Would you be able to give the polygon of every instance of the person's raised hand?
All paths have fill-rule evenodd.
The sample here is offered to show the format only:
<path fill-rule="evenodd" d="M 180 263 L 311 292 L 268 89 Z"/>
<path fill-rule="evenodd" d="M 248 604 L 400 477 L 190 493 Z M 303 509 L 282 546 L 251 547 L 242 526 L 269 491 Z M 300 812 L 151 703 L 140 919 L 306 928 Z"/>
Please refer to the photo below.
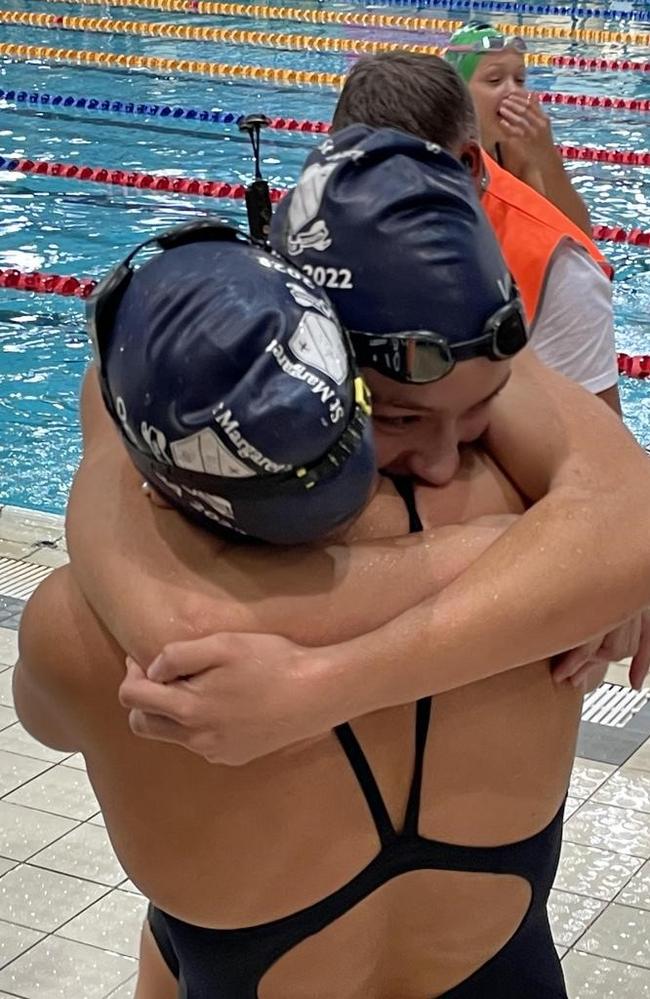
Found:
<path fill-rule="evenodd" d="M 535 93 L 514 92 L 503 100 L 499 107 L 499 116 L 503 132 L 507 139 L 519 143 L 531 159 L 538 160 L 551 152 L 555 153 L 550 119 L 542 109 Z"/>

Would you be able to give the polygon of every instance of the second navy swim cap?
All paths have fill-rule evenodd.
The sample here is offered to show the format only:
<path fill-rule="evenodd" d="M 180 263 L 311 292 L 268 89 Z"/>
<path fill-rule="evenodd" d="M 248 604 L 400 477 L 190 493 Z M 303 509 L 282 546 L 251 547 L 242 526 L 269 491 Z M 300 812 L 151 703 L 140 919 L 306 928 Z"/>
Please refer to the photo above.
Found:
<path fill-rule="evenodd" d="M 204 526 L 280 545 L 316 541 L 359 513 L 369 497 L 375 470 L 368 402 L 345 334 L 325 293 L 285 262 L 216 223 L 212 239 L 206 222 L 201 232 L 177 240 L 137 268 L 116 270 L 113 274 L 129 274 L 111 309 L 110 298 L 99 286 L 89 310 L 90 326 L 95 326 L 96 347 L 104 396 L 136 466 L 169 501 Z"/>
<path fill-rule="evenodd" d="M 492 229 L 482 210 L 470 176 L 458 160 L 435 145 L 396 130 L 353 125 L 328 138 L 309 155 L 297 186 L 279 203 L 271 229 L 271 244 L 326 289 L 343 323 L 351 331 L 362 331 L 382 336 L 405 331 L 434 330 L 452 344 L 480 337 L 489 317 L 517 295 Z"/>

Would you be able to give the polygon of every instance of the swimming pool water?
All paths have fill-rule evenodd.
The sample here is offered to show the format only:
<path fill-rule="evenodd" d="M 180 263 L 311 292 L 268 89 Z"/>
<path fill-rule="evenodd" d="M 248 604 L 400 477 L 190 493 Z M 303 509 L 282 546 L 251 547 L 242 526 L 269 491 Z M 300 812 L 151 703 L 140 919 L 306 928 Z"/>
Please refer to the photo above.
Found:
<path fill-rule="evenodd" d="M 0 501 L 61 513 L 81 448 L 76 407 L 80 381 L 90 355 L 83 327 L 83 306 L 78 300 L 0 290 Z M 0 173 L 0 266 L 98 277 L 136 242 L 162 228 L 204 211 L 244 225 L 242 203 L 150 192 L 10 173 Z M 36 109 L 0 101 L 0 155 L 246 182 L 251 178 L 250 145 L 234 126 L 104 115 L 73 109 Z M 258 110 L 272 115 L 329 120 L 336 100 L 334 91 L 160 75 L 124 70 L 52 66 L 0 60 L 0 88 L 159 103 L 250 113 Z M 101 34 L 1 26 L 2 41 L 280 67 L 345 72 L 354 60 L 347 56 Z M 593 221 L 650 230 L 650 169 L 578 162 L 570 165 L 572 173 L 591 210 Z M 604 249 L 618 271 L 614 288 L 618 347 L 629 353 L 650 353 L 650 249 L 605 243 Z M 414 40 L 413 33 L 231 18 L 196 17 L 141 10 L 15 0 L 2 6 L 9 9 L 246 28 L 301 34 Z M 551 110 L 557 142 L 641 150 L 650 148 L 650 114 L 557 106 Z M 531 85 L 539 89 L 649 98 L 647 74 L 544 69 L 530 70 Z M 273 186 L 292 185 L 316 136 L 267 131 L 263 144 L 263 170 Z M 650 446 L 650 384 L 622 378 L 621 391 L 627 422 L 642 442 Z M 543 52 L 648 56 L 648 47 L 589 46 L 547 41 L 532 46 Z M 435 45 L 444 41 L 445 35 L 428 32 L 419 39 Z M 326 9 L 371 10 L 360 5 L 327 4 Z M 383 13 L 416 12 L 381 7 Z M 570 25 L 569 18 L 555 18 L 553 23 Z M 635 31 L 649 31 L 650 26 L 633 25 Z"/>

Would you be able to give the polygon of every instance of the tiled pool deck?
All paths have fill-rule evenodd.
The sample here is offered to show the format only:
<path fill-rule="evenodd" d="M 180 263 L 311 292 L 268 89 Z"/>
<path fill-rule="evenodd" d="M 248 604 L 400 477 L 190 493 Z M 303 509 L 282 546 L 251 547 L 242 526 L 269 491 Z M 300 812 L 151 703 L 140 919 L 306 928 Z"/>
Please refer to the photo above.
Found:
<path fill-rule="evenodd" d="M 61 518 L 4 507 L 0 511 L 0 998 L 49 999 L 132 999 L 139 930 L 146 902 L 130 883 L 112 852 L 81 757 L 57 753 L 40 745 L 23 731 L 12 708 L 11 675 L 16 656 L 16 631 L 25 599 L 46 571 L 67 561 Z M 650 999 L 650 739 L 650 708 L 646 707 L 623 730 L 583 722 L 567 811 L 563 856 L 551 903 L 554 937 L 563 959 L 571 999 Z M 609 682 L 626 685 L 626 668 L 618 664 L 610 668 Z"/>

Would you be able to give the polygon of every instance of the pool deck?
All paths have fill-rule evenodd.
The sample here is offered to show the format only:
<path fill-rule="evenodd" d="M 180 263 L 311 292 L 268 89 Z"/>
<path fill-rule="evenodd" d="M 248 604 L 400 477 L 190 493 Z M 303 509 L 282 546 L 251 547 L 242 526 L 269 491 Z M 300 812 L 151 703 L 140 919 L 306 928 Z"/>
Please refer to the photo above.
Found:
<path fill-rule="evenodd" d="M 41 746 L 23 730 L 13 710 L 11 675 L 17 652 L 17 628 L 25 601 L 42 578 L 67 561 L 63 518 L 6 506 L 0 509 L 0 997 L 35 999 L 133 999 L 139 929 L 147 903 L 130 882 L 113 853 L 81 756 L 61 754 Z M 650 708 L 646 705 L 622 729 L 584 721 L 567 806 L 564 849 L 550 907 L 555 942 L 562 957 L 571 999 L 650 999 Z M 612 692 L 623 696 L 627 681 L 626 664 L 613 664 L 607 676 Z"/>

